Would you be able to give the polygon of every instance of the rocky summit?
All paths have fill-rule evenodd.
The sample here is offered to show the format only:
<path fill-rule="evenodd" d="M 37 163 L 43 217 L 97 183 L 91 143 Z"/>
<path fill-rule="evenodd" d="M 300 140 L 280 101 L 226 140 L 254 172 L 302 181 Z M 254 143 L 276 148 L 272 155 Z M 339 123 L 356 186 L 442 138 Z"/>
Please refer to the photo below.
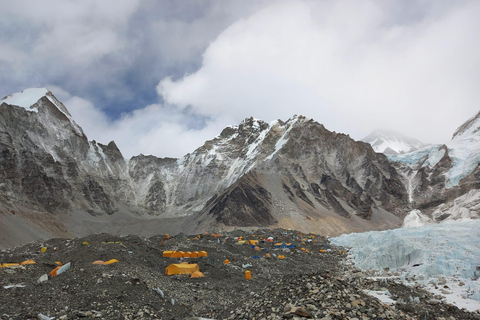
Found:
<path fill-rule="evenodd" d="M 34 242 L 20 247 L 1 251 L 0 288 L 1 319 L 223 319 L 351 319 L 374 320 L 399 319 L 464 320 L 480 318 L 479 313 L 471 313 L 444 302 L 442 296 L 435 296 L 418 286 L 408 287 L 390 280 L 375 280 L 349 264 L 344 248 L 332 246 L 325 236 L 284 229 L 261 229 L 248 232 L 241 231 L 219 234 L 180 235 L 175 236 L 159 235 L 148 238 L 136 236 L 91 235 L 83 238 L 55 239 Z M 168 266 L 182 263 L 197 264 L 202 277 L 193 277 L 189 274 L 165 275 Z M 171 250 L 188 255 L 204 251 L 204 257 L 169 257 Z M 373 296 L 372 291 L 385 297 L 380 300 Z M 252 279 L 245 278 L 248 270 Z"/>

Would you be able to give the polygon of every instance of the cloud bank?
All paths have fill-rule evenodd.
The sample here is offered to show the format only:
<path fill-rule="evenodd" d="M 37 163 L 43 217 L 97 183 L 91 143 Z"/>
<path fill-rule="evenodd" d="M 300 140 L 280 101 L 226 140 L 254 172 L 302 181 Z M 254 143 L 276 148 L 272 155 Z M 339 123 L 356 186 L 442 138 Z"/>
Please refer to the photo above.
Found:
<path fill-rule="evenodd" d="M 278 2 L 228 27 L 205 51 L 202 66 L 198 71 L 175 81 L 165 77 L 156 88 L 167 102 L 180 106 L 191 106 L 196 112 L 213 116 L 228 114 L 238 120 L 251 115 L 266 120 L 285 119 L 295 114 L 302 114 L 315 119 L 331 130 L 348 133 L 360 140 L 376 127 L 385 127 L 408 134 L 428 142 L 448 141 L 456 127 L 478 111 L 479 91 L 474 89 L 480 85 L 480 42 L 474 40 L 480 28 L 480 20 L 476 18 L 480 10 L 480 2 L 444 3 L 445 7 L 435 6 L 440 2 L 433 2 L 421 11 L 405 20 L 395 16 L 395 7 L 387 2 L 365 2 L 351 1 L 317 2 L 284 1 Z"/>
<path fill-rule="evenodd" d="M 445 143 L 457 127 L 477 112 L 480 98 L 480 42 L 476 39 L 480 29 L 480 3 L 476 1 L 427 0 L 423 1 L 355 1 L 351 0 L 331 1 L 175 1 L 171 0 L 77 1 L 52 0 L 44 2 L 22 0 L 3 3 L 0 13 L 0 92 L 3 96 L 31 87 L 48 87 L 65 104 L 89 138 L 105 143 L 115 140 L 126 158 L 140 153 L 180 158 L 216 135 L 226 126 L 252 116 L 267 121 L 289 118 L 295 114 L 302 114 L 324 124 L 328 129 L 349 134 L 359 140 L 378 127 L 393 129 L 426 142 Z"/>

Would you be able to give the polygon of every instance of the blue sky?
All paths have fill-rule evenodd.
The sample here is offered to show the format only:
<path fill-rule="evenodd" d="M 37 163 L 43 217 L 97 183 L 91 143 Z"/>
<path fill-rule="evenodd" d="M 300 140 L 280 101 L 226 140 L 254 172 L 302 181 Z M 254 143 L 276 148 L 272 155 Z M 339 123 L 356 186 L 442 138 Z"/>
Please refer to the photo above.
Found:
<path fill-rule="evenodd" d="M 90 139 L 106 143 L 114 139 L 126 158 L 142 153 L 165 157 L 181 157 L 221 132 L 222 128 L 251 116 L 268 122 L 278 119 L 286 120 L 295 114 L 302 114 L 324 124 L 330 130 L 349 134 L 359 140 L 378 127 L 393 129 L 426 142 L 447 142 L 456 128 L 478 111 L 480 79 L 480 43 L 477 38 L 480 31 L 480 1 L 383 1 L 377 0 L 351 1 L 132 1 L 64 1 L 0 1 L 0 97 L 32 87 L 47 87 L 63 102 Z"/>

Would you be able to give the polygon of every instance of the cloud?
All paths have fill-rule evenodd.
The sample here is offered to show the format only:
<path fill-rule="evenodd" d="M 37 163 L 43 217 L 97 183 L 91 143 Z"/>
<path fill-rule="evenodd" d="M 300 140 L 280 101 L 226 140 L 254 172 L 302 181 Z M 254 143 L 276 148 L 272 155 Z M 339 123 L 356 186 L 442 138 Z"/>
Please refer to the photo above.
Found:
<path fill-rule="evenodd" d="M 286 119 L 295 114 L 303 114 L 325 124 L 328 129 L 351 134 L 359 140 L 377 127 L 385 127 L 406 133 L 428 142 L 447 142 L 456 127 L 478 111 L 480 77 L 480 44 L 475 38 L 480 29 L 480 3 L 473 1 L 459 2 L 426 2 L 402 17 L 396 16 L 399 7 L 393 2 L 376 2 L 339 1 L 331 2 L 297 1 L 279 1 L 231 25 L 212 42 L 204 53 L 202 67 L 197 71 L 176 80 L 166 77 L 157 85 L 157 91 L 167 102 L 183 108 L 189 106 L 194 112 L 214 117 L 227 115 L 238 121 L 251 115 L 268 121 L 278 118 Z"/>
<path fill-rule="evenodd" d="M 114 140 L 125 158 L 130 158 L 141 153 L 155 155 L 161 157 L 181 157 L 201 146 L 206 141 L 217 135 L 223 128 L 224 119 L 209 120 L 197 117 L 175 107 L 156 104 L 149 105 L 143 108 L 124 114 L 117 120 L 110 120 L 103 111 L 87 100 L 71 94 L 62 88 L 54 85 L 46 86 L 68 109 L 76 123 L 81 126 L 88 139 L 105 144 Z M 198 125 L 194 124 L 195 120 L 203 123 Z"/>

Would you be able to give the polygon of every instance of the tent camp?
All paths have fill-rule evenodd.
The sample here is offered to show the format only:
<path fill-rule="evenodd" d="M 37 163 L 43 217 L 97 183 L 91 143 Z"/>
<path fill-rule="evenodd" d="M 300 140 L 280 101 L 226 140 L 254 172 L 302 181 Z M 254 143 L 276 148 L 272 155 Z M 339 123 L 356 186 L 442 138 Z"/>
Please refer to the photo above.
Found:
<path fill-rule="evenodd" d="M 199 271 L 199 267 L 198 264 L 170 264 L 166 269 L 166 270 L 165 274 L 168 275 L 191 274 L 197 271 Z"/>

